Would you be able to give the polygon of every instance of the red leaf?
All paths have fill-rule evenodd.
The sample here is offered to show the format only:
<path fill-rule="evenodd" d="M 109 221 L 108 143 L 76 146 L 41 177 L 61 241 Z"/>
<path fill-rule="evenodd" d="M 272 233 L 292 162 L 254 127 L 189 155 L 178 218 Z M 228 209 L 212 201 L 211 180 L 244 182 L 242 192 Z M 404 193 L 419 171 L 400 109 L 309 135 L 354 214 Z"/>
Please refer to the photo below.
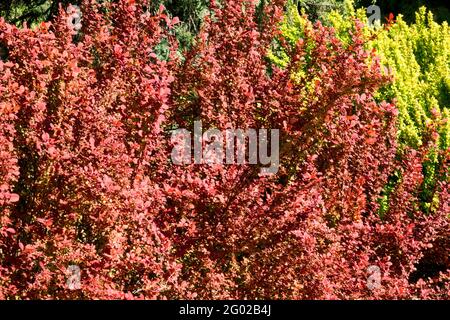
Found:
<path fill-rule="evenodd" d="M 14 202 L 18 202 L 20 200 L 20 196 L 17 194 L 11 194 L 10 197 L 10 201 L 14 203 Z"/>

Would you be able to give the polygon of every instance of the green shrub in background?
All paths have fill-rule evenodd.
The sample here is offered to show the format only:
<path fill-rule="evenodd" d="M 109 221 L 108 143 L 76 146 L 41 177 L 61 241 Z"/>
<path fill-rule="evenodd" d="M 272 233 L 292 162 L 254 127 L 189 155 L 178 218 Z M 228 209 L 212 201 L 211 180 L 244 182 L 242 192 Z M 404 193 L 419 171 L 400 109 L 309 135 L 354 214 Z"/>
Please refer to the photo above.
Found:
<path fill-rule="evenodd" d="M 344 0 L 292 0 L 287 2 L 293 4 L 294 4 L 297 10 L 303 10 L 308 16 L 310 21 L 321 20 L 326 18 L 330 11 L 337 11 L 342 12 L 344 9 Z"/>
<path fill-rule="evenodd" d="M 407 25 L 400 16 L 396 23 L 389 28 L 380 30 L 372 44 L 380 54 L 382 63 L 394 73 L 394 83 L 382 93 L 383 98 L 396 98 L 398 107 L 401 113 L 400 124 L 400 141 L 415 148 L 423 144 L 422 137 L 427 124 L 434 117 L 433 113 L 441 113 L 444 118 L 448 118 L 450 109 L 450 30 L 447 23 L 439 24 L 433 21 L 432 13 L 428 12 L 422 7 L 416 15 L 416 20 L 415 24 Z M 449 148 L 449 123 L 441 129 L 440 147 L 444 149 Z"/>
<path fill-rule="evenodd" d="M 6 19 L 5 20 L 18 26 L 22 26 L 25 21 L 29 26 L 33 26 L 40 22 L 49 20 L 58 13 L 59 5 L 66 7 L 70 4 L 75 5 L 80 5 L 81 0 L 2 0 L 0 3 L 0 16 Z"/>

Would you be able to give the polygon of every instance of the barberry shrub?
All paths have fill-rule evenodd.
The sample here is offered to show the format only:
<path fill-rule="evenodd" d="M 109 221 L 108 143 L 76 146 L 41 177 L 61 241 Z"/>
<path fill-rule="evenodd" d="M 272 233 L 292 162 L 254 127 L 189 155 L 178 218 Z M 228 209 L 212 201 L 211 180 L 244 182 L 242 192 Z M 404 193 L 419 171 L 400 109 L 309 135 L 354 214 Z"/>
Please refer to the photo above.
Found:
<path fill-rule="evenodd" d="M 163 7 L 154 15 L 144 14 L 144 1 L 126 0 L 100 5 L 93 0 L 83 1 L 83 28 L 77 36 L 67 25 L 63 10 L 56 24 L 43 23 L 36 29 L 19 29 L 0 20 L 0 41 L 8 48 L 8 60 L 0 63 L 2 74 L 0 81 L 0 163 L 0 297 L 10 299 L 56 298 L 231 299 L 309 299 L 448 298 L 448 273 L 437 273 L 424 277 L 414 269 L 425 255 L 446 258 L 450 190 L 444 181 L 436 185 L 435 196 L 439 198 L 432 214 L 424 214 L 419 206 L 423 159 L 436 144 L 435 134 L 419 151 L 404 150 L 402 157 L 397 156 L 396 130 L 397 110 L 391 103 L 375 101 L 374 93 L 387 81 L 373 52 L 367 51 L 360 26 L 351 34 L 353 46 L 345 46 L 332 30 L 318 23 L 306 30 L 304 39 L 285 49 L 289 58 L 285 68 L 271 67 L 266 57 L 275 38 L 280 36 L 278 29 L 285 1 L 273 1 L 258 13 L 255 1 L 232 0 L 217 4 L 212 1 L 209 15 L 191 47 L 180 60 L 172 30 L 177 21 L 165 15 Z M 271 128 L 280 130 L 280 167 L 276 175 L 260 175 L 260 166 L 245 164 L 189 164 L 181 166 L 172 164 L 170 130 L 176 128 L 192 129 L 195 120 L 201 120 L 205 130 L 209 128 Z M 401 177 L 390 191 L 388 210 L 379 216 L 379 199 L 392 173 Z M 68 267 L 75 265 L 81 269 L 81 289 L 69 290 L 66 281 Z M 380 282 L 371 283 L 373 266 L 379 268 Z M 169 49 L 163 56 L 158 51 L 162 43 Z"/>
<path fill-rule="evenodd" d="M 166 201 L 162 187 L 164 179 L 151 177 L 163 171 L 168 159 L 164 150 L 165 139 L 159 137 L 163 125 L 173 78 L 170 67 L 176 60 L 160 61 L 154 52 L 162 40 L 171 41 L 166 29 L 175 22 L 161 13 L 155 16 L 146 15 L 134 1 L 122 1 L 107 6 L 108 12 L 104 16 L 95 1 L 85 1 L 83 8 L 83 30 L 79 41 L 70 29 L 63 11 L 57 24 L 42 23 L 37 29 L 18 29 L 1 21 L 1 41 L 8 47 L 9 60 L 2 63 L 2 119 L 2 155 L 5 170 L 1 183 L 8 202 L 2 203 L 1 290 L 4 297 L 37 298 L 119 298 L 143 295 L 148 298 L 162 297 L 176 282 L 180 266 L 172 252 L 171 240 L 162 234 L 155 215 L 163 212 Z M 66 271 L 71 264 L 82 269 L 83 291 L 67 291 Z"/>

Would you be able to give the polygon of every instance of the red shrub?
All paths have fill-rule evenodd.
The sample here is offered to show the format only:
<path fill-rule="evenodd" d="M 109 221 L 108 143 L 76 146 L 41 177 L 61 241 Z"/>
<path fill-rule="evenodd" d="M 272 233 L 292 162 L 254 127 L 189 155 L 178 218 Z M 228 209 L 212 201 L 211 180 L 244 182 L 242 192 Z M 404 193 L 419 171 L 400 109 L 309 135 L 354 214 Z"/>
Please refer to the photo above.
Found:
<path fill-rule="evenodd" d="M 409 281 L 415 266 L 434 242 L 448 239 L 449 189 L 444 183 L 435 192 L 442 197 L 433 215 L 427 216 L 420 212 L 418 194 L 422 178 L 420 162 L 428 150 L 396 159 L 395 127 L 396 109 L 390 103 L 376 103 L 372 94 L 385 81 L 376 62 L 369 67 L 360 34 L 355 32 L 352 48 L 344 48 L 329 29 L 317 24 L 291 55 L 291 67 L 268 74 L 265 56 L 276 34 L 283 0 L 268 5 L 261 25 L 248 17 L 254 16 L 254 3 L 236 0 L 227 1 L 221 8 L 211 5 L 215 13 L 204 25 L 193 48 L 180 61 L 170 27 L 175 21 L 160 12 L 156 16 L 144 15 L 140 1 L 122 0 L 104 12 L 92 1 L 84 1 L 82 34 L 75 40 L 62 15 L 57 25 L 43 24 L 35 30 L 18 29 L 0 21 L 0 41 L 9 48 L 8 63 L 1 63 L 0 178 L 0 297 L 45 298 L 275 298 L 315 299 L 332 298 L 448 298 L 448 286 L 432 287 L 431 281 Z M 272 128 L 281 130 L 280 170 L 277 175 L 260 177 L 258 165 L 171 165 L 170 128 L 192 128 L 194 120 L 202 120 L 205 128 Z M 390 197 L 390 207 L 380 218 L 378 198 L 394 171 L 401 177 Z M 66 286 L 67 266 L 76 264 L 81 268 L 82 289 L 71 291 Z M 379 266 L 382 278 L 379 289 L 367 289 L 368 266 Z M 295 83 L 291 78 L 290 69 L 301 67 L 309 72 Z M 155 51 L 164 42 L 169 43 L 167 60 L 157 56 Z M 310 59 L 304 59 L 309 41 L 315 43 Z M 315 83 L 312 91 L 305 90 L 307 83 Z"/>

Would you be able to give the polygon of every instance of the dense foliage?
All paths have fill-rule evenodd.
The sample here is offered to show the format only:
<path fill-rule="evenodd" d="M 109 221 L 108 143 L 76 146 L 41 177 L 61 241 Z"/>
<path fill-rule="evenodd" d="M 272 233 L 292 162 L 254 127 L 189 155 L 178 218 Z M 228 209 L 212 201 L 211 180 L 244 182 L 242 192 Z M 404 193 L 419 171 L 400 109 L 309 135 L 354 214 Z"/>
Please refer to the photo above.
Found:
<path fill-rule="evenodd" d="M 434 22 L 432 14 L 422 7 L 416 16 L 416 23 L 407 26 L 400 15 L 396 22 L 386 26 L 370 27 L 367 23 L 364 29 L 366 42 L 365 48 L 369 50 L 376 50 L 383 68 L 383 72 L 392 76 L 394 81 L 383 86 L 376 95 L 378 100 L 395 100 L 400 113 L 398 127 L 399 131 L 398 136 L 400 147 L 407 146 L 417 148 L 423 144 L 423 138 L 427 136 L 430 125 L 436 126 L 438 134 L 438 147 L 442 150 L 449 149 L 450 129 L 450 124 L 448 120 L 450 115 L 450 88 L 449 84 L 450 74 L 450 31 L 447 23 L 439 24 Z M 367 21 L 365 10 L 355 10 L 350 3 L 344 13 L 332 12 L 325 17 L 326 22 L 336 30 L 337 35 L 347 46 L 351 46 L 351 33 L 355 26 L 355 19 L 362 21 Z M 308 26 L 307 19 L 299 14 L 295 7 L 291 5 L 281 28 L 284 37 L 292 48 L 299 39 L 304 37 L 305 30 Z M 430 152 L 429 156 L 424 164 L 425 184 L 427 189 L 434 190 L 443 159 L 434 152 Z M 269 56 L 273 62 L 283 67 L 290 59 L 283 50 L 275 48 Z M 422 204 L 428 211 L 436 199 L 430 198 L 431 194 L 426 189 L 422 196 Z M 305 69 L 294 72 L 305 73 Z"/>
<path fill-rule="evenodd" d="M 389 85 L 383 87 L 377 95 L 379 99 L 395 100 L 400 113 L 398 128 L 399 132 L 398 137 L 401 146 L 410 146 L 416 149 L 421 146 L 430 126 L 436 126 L 439 137 L 437 147 L 442 150 L 448 150 L 450 138 L 450 88 L 449 84 L 450 74 L 450 30 L 447 23 L 439 24 L 434 22 L 432 12 L 427 12 L 425 8 L 421 8 L 417 13 L 415 23 L 408 25 L 404 22 L 402 16 L 398 17 L 396 22 L 381 28 L 374 28 L 366 27 L 366 34 L 368 38 L 367 47 L 376 50 L 379 55 L 385 71 L 393 76 L 393 82 Z M 437 174 L 441 169 L 443 159 L 432 150 L 424 163 L 425 187 L 421 195 L 423 209 L 427 211 L 432 210 L 433 203 L 438 199 L 433 199 L 432 194 L 438 179 L 447 179 L 448 175 L 441 176 Z M 347 36 L 348 31 L 352 28 L 352 24 L 347 17 L 337 14 L 331 14 L 329 20 L 344 40 Z M 353 12 L 352 17 L 358 16 L 364 20 L 364 12 Z"/>
<path fill-rule="evenodd" d="M 179 21 L 160 8 L 153 14 L 147 14 L 145 0 L 124 0 L 101 4 L 94 0 L 84 0 L 82 8 L 85 19 L 80 33 L 75 38 L 63 10 L 55 23 L 41 23 L 36 29 L 18 28 L 0 19 L 0 41 L 7 47 L 8 59 L 0 62 L 0 297 L 10 299 L 51 298 L 160 298 L 246 298 L 343 299 L 420 298 L 449 299 L 448 251 L 450 202 L 448 181 L 440 178 L 430 196 L 437 200 L 431 212 L 422 211 L 423 164 L 432 152 L 441 158 L 440 175 L 448 172 L 449 150 L 440 148 L 436 125 L 426 126 L 417 151 L 397 144 L 398 109 L 393 103 L 380 100 L 379 90 L 390 83 L 374 51 L 367 50 L 364 26 L 356 21 L 347 41 L 340 40 L 332 28 L 305 20 L 300 39 L 293 44 L 280 40 L 279 28 L 286 3 L 276 0 L 260 8 L 254 1 L 230 0 L 218 6 L 214 1 L 191 47 L 180 58 L 173 30 Z M 280 167 L 277 175 L 261 176 L 256 165 L 174 165 L 171 161 L 171 128 L 192 128 L 194 120 L 202 120 L 204 128 L 280 128 Z M 66 287 L 67 266 L 78 265 L 82 272 L 82 289 L 70 290 Z M 273 65 L 266 57 L 276 41 L 286 58 L 282 68 Z M 369 266 L 377 266 L 381 272 L 380 286 L 368 287 Z M 388 205 L 380 215 L 380 200 L 393 174 L 399 177 L 389 190 Z M 439 267 L 429 275 L 421 271 L 424 261 Z M 166 54 L 161 57 L 160 45 L 165 42 Z"/>

